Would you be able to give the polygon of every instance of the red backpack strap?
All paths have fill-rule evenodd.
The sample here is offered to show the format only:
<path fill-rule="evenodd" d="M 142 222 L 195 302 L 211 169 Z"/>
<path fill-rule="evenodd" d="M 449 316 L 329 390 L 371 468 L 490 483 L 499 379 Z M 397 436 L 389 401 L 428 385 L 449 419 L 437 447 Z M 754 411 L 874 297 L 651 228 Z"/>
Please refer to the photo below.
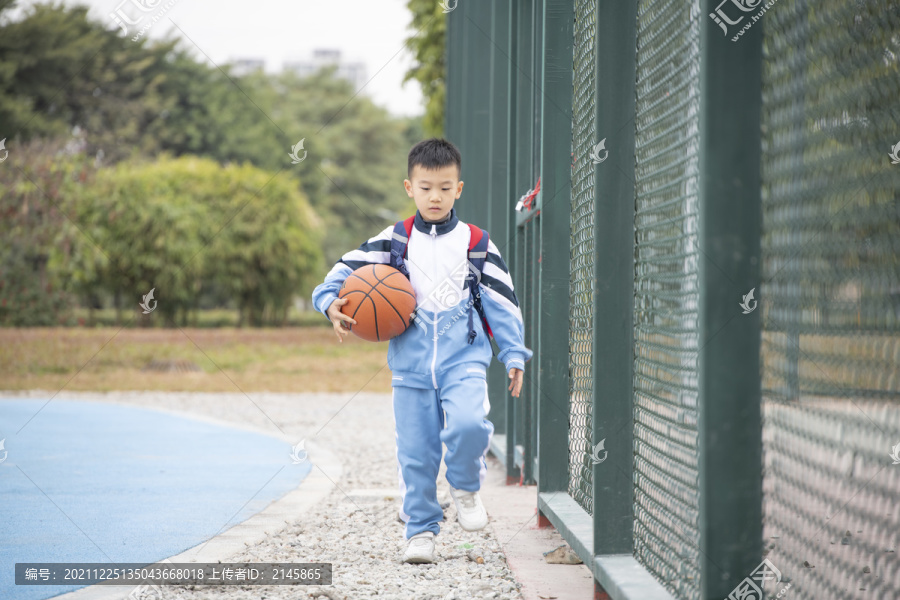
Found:
<path fill-rule="evenodd" d="M 468 250 L 472 251 L 481 240 L 484 233 L 481 228 L 473 224 L 467 224 L 470 229 L 470 238 Z"/>
<path fill-rule="evenodd" d="M 409 277 L 409 273 L 407 268 L 403 259 L 406 258 L 409 239 L 413 226 L 415 215 L 404 220 L 395 223 L 390 242 L 391 249 L 390 254 L 390 265 L 397 269 L 407 277 Z"/>
<path fill-rule="evenodd" d="M 409 239 L 409 236 L 412 235 L 412 227 L 416 220 L 416 214 L 403 220 L 403 227 L 406 231 L 406 239 Z"/>
<path fill-rule="evenodd" d="M 403 225 L 406 232 L 407 240 L 408 240 L 411 234 L 414 224 L 415 218 L 414 214 L 403 221 Z M 407 245 L 404 249 L 403 253 L 403 257 L 406 258 L 406 249 L 408 246 L 408 241 Z"/>

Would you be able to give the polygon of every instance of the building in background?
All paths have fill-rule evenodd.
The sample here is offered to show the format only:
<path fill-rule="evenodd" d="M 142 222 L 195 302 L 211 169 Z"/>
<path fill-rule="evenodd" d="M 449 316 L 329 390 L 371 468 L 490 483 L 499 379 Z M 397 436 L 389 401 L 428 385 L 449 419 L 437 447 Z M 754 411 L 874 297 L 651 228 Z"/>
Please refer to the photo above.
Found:
<path fill-rule="evenodd" d="M 315 49 L 311 60 L 301 60 L 285 61 L 282 69 L 292 71 L 303 77 L 311 75 L 326 67 L 337 66 L 336 75 L 350 82 L 357 91 L 366 83 L 366 71 L 365 64 L 361 62 L 341 62 L 341 51 L 337 49 Z"/>
<path fill-rule="evenodd" d="M 231 73 L 237 76 L 243 76 L 258 71 L 263 71 L 265 66 L 265 62 L 263 59 L 251 58 L 242 58 L 231 61 L 232 68 Z"/>

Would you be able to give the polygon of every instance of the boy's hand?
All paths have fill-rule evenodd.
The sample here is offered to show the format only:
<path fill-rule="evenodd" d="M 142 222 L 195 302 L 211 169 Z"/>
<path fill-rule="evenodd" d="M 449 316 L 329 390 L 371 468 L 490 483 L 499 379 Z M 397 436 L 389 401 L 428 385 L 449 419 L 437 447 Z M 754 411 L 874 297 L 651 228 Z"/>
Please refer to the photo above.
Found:
<path fill-rule="evenodd" d="M 340 307 L 350 301 L 346 298 L 338 298 L 332 302 L 327 310 L 327 314 L 333 325 L 336 334 L 341 343 L 343 340 L 342 335 L 350 334 L 350 330 L 343 327 L 344 323 L 347 322 L 354 324 L 358 324 L 356 320 L 345 314 L 340 311 Z"/>
<path fill-rule="evenodd" d="M 511 391 L 513 397 L 519 397 L 523 382 L 524 375 L 522 370 L 518 368 L 511 368 L 508 374 L 511 381 L 508 389 Z"/>

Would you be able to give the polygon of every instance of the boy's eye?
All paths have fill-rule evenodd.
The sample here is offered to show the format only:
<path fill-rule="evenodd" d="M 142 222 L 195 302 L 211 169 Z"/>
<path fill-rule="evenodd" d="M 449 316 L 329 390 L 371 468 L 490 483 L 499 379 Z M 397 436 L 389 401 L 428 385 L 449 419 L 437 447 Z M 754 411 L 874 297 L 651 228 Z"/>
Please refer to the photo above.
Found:
<path fill-rule="evenodd" d="M 451 189 L 449 188 L 443 188 L 442 187 L 443 191 L 448 191 Z"/>

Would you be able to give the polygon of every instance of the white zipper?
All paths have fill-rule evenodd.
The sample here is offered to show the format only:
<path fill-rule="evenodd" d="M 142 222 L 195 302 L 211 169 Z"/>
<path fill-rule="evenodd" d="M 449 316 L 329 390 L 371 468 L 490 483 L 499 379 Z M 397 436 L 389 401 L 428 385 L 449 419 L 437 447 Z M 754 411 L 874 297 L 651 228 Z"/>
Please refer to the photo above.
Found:
<path fill-rule="evenodd" d="M 433 325 L 433 349 L 432 372 L 432 376 L 434 388 L 437 389 L 438 387 L 435 370 L 437 346 L 437 340 L 438 338 L 436 329 L 437 321 L 437 312 L 433 311 L 432 323 Z M 432 241 L 433 263 L 433 273 L 436 278 L 437 272 L 436 245 L 436 225 L 433 224 L 431 233 Z"/>

